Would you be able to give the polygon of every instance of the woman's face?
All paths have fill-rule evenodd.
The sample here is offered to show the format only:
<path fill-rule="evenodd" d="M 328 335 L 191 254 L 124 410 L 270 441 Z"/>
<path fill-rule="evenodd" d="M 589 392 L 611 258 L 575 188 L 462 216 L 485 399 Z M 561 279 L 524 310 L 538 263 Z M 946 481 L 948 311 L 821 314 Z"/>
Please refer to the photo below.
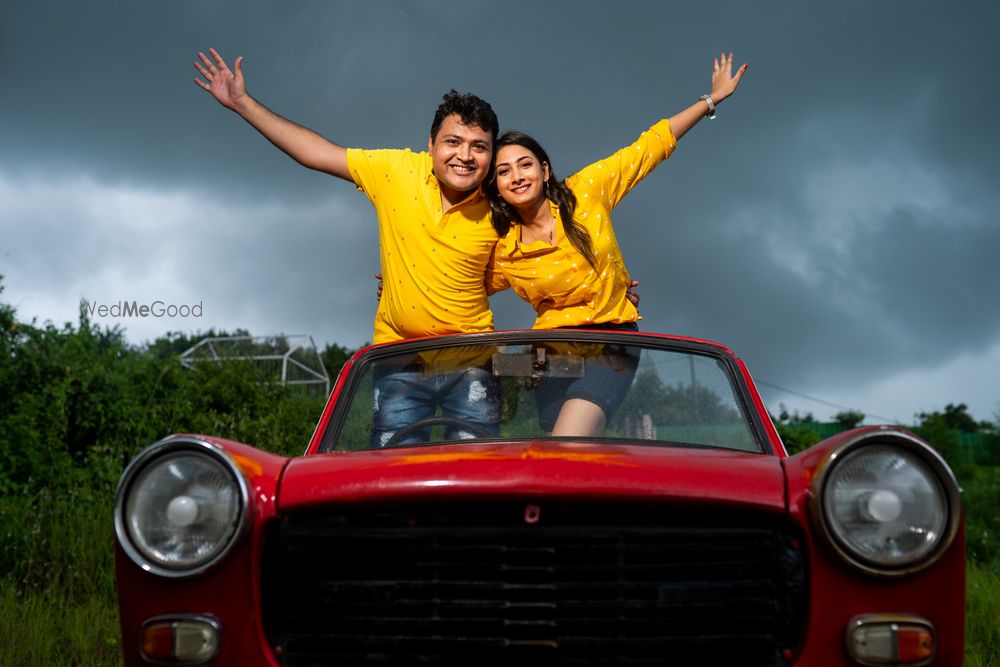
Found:
<path fill-rule="evenodd" d="M 532 151 L 520 145 L 506 145 L 499 149 L 496 156 L 496 182 L 498 193 L 508 203 L 518 209 L 537 207 L 545 198 L 544 184 L 549 177 L 548 163 L 540 162 Z"/>

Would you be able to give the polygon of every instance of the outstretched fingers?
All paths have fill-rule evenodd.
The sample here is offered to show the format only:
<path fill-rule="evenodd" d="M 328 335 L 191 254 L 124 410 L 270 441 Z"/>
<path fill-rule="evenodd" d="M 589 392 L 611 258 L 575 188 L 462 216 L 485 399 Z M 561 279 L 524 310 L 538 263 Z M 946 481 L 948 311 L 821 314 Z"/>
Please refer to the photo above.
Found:
<path fill-rule="evenodd" d="M 748 68 L 748 65 L 745 63 L 739 67 L 734 76 L 732 73 L 732 68 L 733 54 L 730 52 L 727 63 L 726 70 L 726 75 L 730 82 L 731 87 L 733 91 L 737 88 L 742 77 Z"/>
<path fill-rule="evenodd" d="M 713 75 L 717 76 L 719 75 L 723 75 L 727 76 L 731 74 L 731 68 L 733 55 L 731 51 L 728 55 L 724 52 L 722 52 L 719 57 L 714 60 L 714 64 Z"/>
<path fill-rule="evenodd" d="M 740 80 L 748 68 L 748 64 L 744 63 L 737 71 L 736 75 L 734 77 L 734 88 L 739 85 Z"/>
<path fill-rule="evenodd" d="M 208 92 L 222 105 L 236 112 L 239 101 L 246 95 L 242 70 L 242 56 L 235 59 L 234 66 L 235 71 L 232 71 L 217 50 L 210 48 L 207 53 L 199 51 L 194 66 L 197 71 L 203 78 L 195 78 L 195 82 L 199 87 Z"/>
<path fill-rule="evenodd" d="M 732 52 L 727 53 L 723 52 L 713 60 L 712 89 L 712 98 L 717 103 L 729 96 L 735 91 L 748 67 L 746 64 L 739 67 L 734 76 L 733 71 L 733 61 L 734 57 Z"/>
<path fill-rule="evenodd" d="M 209 72 L 213 74 L 216 73 L 217 70 L 215 66 L 212 62 L 204 53 L 199 51 L 198 56 L 200 62 L 196 62 L 195 65 L 197 67 L 201 70 Z"/>
<path fill-rule="evenodd" d="M 210 90 L 214 78 L 217 71 L 215 67 L 203 52 L 198 51 L 198 57 L 201 62 L 195 61 L 194 64 L 195 69 L 204 77 L 205 81 L 195 77 L 195 83 L 205 90 Z"/>
<path fill-rule="evenodd" d="M 195 62 L 194 65 L 195 69 L 207 80 L 211 81 L 213 75 L 208 69 L 204 67 L 201 63 Z"/>
<path fill-rule="evenodd" d="M 239 85 L 243 86 L 243 75 L 241 67 L 244 57 L 239 55 L 234 62 L 234 74 L 235 78 Z"/>
<path fill-rule="evenodd" d="M 210 83 L 217 74 L 230 72 L 228 66 L 222 57 L 214 48 L 210 48 L 209 52 L 211 59 L 204 53 L 199 51 L 198 56 L 200 62 L 195 61 L 194 66 Z"/>
<path fill-rule="evenodd" d="M 215 63 L 219 70 L 223 71 L 228 70 L 228 66 L 222 57 L 214 48 L 210 48 L 209 51 L 210 54 L 215 61 Z"/>

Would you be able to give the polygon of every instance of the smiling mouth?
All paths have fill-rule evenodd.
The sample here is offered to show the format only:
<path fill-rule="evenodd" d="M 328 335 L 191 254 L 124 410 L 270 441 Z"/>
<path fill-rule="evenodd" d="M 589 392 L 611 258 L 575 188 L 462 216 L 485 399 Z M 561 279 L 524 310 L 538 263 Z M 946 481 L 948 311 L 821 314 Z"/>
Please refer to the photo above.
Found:
<path fill-rule="evenodd" d="M 474 173 L 476 171 L 474 167 L 471 167 L 463 165 L 459 165 L 451 164 L 449 168 L 462 174 L 466 174 L 466 175 Z"/>
<path fill-rule="evenodd" d="M 524 185 L 509 189 L 513 194 L 522 194 L 528 190 L 531 184 L 526 184 Z"/>

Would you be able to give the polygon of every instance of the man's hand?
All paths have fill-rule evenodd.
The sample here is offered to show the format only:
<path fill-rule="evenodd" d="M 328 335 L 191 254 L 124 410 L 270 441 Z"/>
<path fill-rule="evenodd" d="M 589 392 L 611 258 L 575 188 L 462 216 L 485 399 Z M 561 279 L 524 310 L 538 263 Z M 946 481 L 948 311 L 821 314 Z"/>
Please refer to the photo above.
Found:
<path fill-rule="evenodd" d="M 640 296 L 638 292 L 634 289 L 639 285 L 639 281 L 631 280 L 630 286 L 626 292 L 626 297 L 634 306 L 638 307 Z"/>
<path fill-rule="evenodd" d="M 203 52 L 197 53 L 201 62 L 195 62 L 194 66 L 203 77 L 205 81 L 195 77 L 194 81 L 197 85 L 208 92 L 221 104 L 230 110 L 237 111 L 237 103 L 246 96 L 244 80 L 241 68 L 242 56 L 236 59 L 234 65 L 234 72 L 230 70 L 227 64 L 215 49 L 210 48 L 209 53 L 214 60 L 214 64 Z"/>
<path fill-rule="evenodd" d="M 377 297 L 377 301 L 380 301 L 383 290 L 383 282 L 381 273 L 375 273 L 374 276 L 377 280 L 377 291 L 376 295 Z"/>
<path fill-rule="evenodd" d="M 199 61 L 193 65 L 205 80 L 195 77 L 194 82 L 201 88 L 209 93 L 223 106 L 235 112 L 273 144 L 305 167 L 333 175 L 353 183 L 353 178 L 347 165 L 346 149 L 326 139 L 320 135 L 273 112 L 247 94 L 241 67 L 243 57 L 237 57 L 231 71 L 216 49 L 209 49 L 210 57 L 198 52 Z"/>

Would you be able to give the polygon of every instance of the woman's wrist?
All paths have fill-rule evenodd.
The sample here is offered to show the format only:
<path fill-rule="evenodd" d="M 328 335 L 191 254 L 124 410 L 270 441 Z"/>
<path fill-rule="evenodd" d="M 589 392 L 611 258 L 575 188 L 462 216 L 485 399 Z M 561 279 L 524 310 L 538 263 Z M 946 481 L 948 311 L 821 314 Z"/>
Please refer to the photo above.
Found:
<path fill-rule="evenodd" d="M 709 94 L 712 100 L 715 105 L 719 105 L 722 101 L 729 97 L 730 94 L 726 94 L 720 90 L 714 90 Z"/>

